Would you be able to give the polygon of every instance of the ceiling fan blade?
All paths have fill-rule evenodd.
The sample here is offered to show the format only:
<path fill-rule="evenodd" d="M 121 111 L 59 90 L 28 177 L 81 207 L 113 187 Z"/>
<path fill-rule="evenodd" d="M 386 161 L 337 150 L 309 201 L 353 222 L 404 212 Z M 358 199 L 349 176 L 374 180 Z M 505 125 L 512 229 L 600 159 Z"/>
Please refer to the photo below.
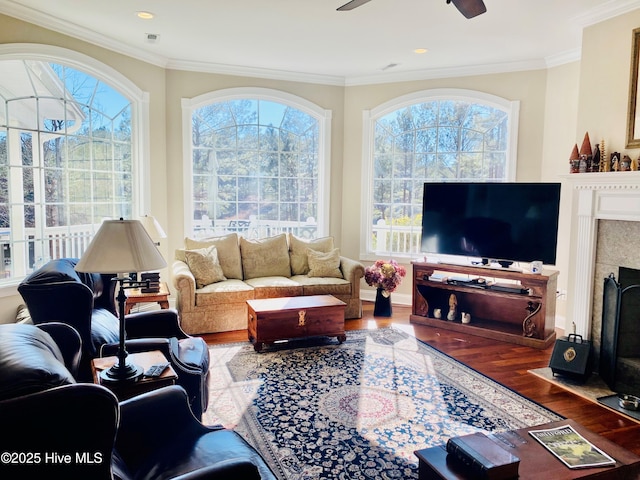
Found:
<path fill-rule="evenodd" d="M 486 12 L 486 7 L 484 4 L 483 0 L 447 0 L 447 3 L 453 3 L 456 7 L 465 17 L 469 19 L 479 15 Z"/>
<path fill-rule="evenodd" d="M 351 10 L 371 1 L 369 0 L 352 0 L 338 8 L 337 11 L 346 11 Z"/>

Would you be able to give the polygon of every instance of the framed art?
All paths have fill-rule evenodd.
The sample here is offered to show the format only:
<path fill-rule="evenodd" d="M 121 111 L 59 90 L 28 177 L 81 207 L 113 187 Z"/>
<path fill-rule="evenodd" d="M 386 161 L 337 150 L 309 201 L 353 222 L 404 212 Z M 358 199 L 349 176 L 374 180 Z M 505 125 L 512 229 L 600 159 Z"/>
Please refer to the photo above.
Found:
<path fill-rule="evenodd" d="M 627 124 L 627 148 L 636 148 L 640 147 L 640 111 L 638 111 L 638 98 L 639 94 L 638 83 L 638 76 L 640 65 L 639 59 L 640 51 L 640 28 L 633 29 L 632 38 L 631 65 L 630 78 L 628 115 Z"/>

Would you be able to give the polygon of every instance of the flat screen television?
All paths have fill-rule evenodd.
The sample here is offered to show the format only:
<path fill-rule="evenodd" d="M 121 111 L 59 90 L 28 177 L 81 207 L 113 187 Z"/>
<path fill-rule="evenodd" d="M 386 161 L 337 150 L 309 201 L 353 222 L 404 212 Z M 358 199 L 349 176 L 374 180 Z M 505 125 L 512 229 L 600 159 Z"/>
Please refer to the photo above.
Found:
<path fill-rule="evenodd" d="M 437 183 L 424 183 L 422 227 L 422 251 L 426 253 L 472 257 L 485 265 L 496 261 L 506 268 L 514 262 L 524 262 L 541 261 L 545 264 L 555 265 L 560 197 L 560 183 L 524 183 L 520 182 L 488 183 L 453 182 Z"/>

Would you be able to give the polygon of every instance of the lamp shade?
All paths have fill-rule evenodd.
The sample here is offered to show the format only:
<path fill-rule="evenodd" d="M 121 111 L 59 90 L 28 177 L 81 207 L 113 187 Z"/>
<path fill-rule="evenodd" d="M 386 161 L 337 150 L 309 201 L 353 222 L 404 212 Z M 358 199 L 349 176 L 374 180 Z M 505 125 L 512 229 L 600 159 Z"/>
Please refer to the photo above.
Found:
<path fill-rule="evenodd" d="M 148 234 L 154 242 L 158 242 L 159 240 L 167 237 L 159 222 L 152 216 L 145 215 L 140 217 L 140 220 Z"/>
<path fill-rule="evenodd" d="M 105 220 L 77 264 L 75 269 L 80 272 L 112 273 L 117 274 L 125 272 L 140 272 L 160 269 L 165 267 L 166 263 L 153 241 L 139 220 L 121 220 Z"/>

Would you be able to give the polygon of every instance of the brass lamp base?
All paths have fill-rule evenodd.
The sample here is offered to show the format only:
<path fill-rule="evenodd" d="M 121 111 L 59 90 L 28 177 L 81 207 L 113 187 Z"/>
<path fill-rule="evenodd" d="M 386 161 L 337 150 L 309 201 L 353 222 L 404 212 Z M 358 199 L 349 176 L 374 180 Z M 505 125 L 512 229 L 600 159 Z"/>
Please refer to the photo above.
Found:
<path fill-rule="evenodd" d="M 102 382 L 115 383 L 135 382 L 142 378 L 144 372 L 142 367 L 136 365 L 131 363 L 126 363 L 123 365 L 116 363 L 108 369 L 100 371 L 100 377 Z"/>

